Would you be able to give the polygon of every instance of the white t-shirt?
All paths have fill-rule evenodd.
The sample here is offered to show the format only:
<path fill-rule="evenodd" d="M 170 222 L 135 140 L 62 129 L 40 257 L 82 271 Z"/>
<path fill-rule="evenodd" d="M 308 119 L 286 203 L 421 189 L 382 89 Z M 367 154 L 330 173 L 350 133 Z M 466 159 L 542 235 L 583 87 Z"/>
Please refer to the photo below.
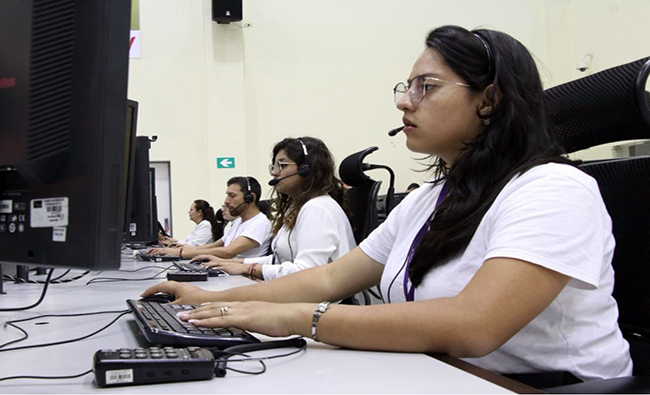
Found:
<path fill-rule="evenodd" d="M 212 226 L 209 221 L 205 220 L 201 220 L 195 227 L 188 235 L 185 240 L 178 241 L 178 244 L 193 246 L 198 246 L 210 243 L 214 241 L 212 233 Z"/>
<path fill-rule="evenodd" d="M 223 240 L 224 246 L 228 246 L 232 241 L 241 236 L 246 237 L 258 243 L 258 246 L 237 255 L 236 258 L 255 257 L 267 253 L 269 247 L 271 234 L 271 223 L 264 214 L 261 212 L 244 222 L 242 222 L 241 216 L 232 221 L 232 225 L 224 232 Z"/>
<path fill-rule="evenodd" d="M 531 373 L 549 371 L 567 371 L 584 380 L 632 375 L 632 367 L 628 344 L 623 338 L 617 324 L 618 308 L 613 297 L 614 273 L 611 264 L 615 243 L 612 234 L 612 225 L 595 180 L 572 166 L 557 164 L 546 164 L 534 168 L 509 182 L 482 219 L 466 250 L 445 264 L 431 270 L 415 290 L 415 301 L 455 296 L 463 289 L 485 260 L 496 257 L 516 258 L 542 266 L 571 277 L 569 283 L 543 312 L 497 350 L 482 358 L 466 358 L 468 362 L 499 373 Z M 361 249 L 373 259 L 386 265 L 381 279 L 381 289 L 385 299 L 394 302 L 405 302 L 403 286 L 405 260 L 412 241 L 431 213 L 442 187 L 428 184 L 409 194 L 390 214 L 386 221 L 361 244 Z"/>
<path fill-rule="evenodd" d="M 328 195 L 323 195 L 312 199 L 305 203 L 298 214 L 294 228 L 290 230 L 283 226 L 278 232 L 272 244 L 273 255 L 262 257 L 245 259 L 244 263 L 263 263 L 262 270 L 265 281 L 286 275 L 308 268 L 327 264 L 344 255 L 356 246 L 350 223 L 344 211 L 336 201 Z"/>

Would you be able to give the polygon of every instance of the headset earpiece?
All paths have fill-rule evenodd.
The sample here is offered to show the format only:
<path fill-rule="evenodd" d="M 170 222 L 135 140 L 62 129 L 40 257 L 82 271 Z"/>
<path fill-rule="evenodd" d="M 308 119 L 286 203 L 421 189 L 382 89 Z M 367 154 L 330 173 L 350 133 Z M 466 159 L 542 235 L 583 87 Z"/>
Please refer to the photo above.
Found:
<path fill-rule="evenodd" d="M 246 177 L 247 187 L 247 189 L 244 195 L 244 202 L 249 204 L 254 202 L 255 198 L 254 195 L 251 194 L 251 188 L 250 184 L 249 177 Z"/>
<path fill-rule="evenodd" d="M 309 174 L 310 170 L 310 168 L 308 164 L 306 163 L 302 163 L 304 164 L 299 165 L 298 170 L 298 174 L 302 176 L 305 176 Z"/>
<path fill-rule="evenodd" d="M 303 176 L 303 177 L 309 174 L 310 173 L 309 158 L 308 151 L 306 146 L 301 139 L 297 139 L 301 145 L 303 151 L 304 161 L 305 162 L 298 166 L 298 175 Z"/>

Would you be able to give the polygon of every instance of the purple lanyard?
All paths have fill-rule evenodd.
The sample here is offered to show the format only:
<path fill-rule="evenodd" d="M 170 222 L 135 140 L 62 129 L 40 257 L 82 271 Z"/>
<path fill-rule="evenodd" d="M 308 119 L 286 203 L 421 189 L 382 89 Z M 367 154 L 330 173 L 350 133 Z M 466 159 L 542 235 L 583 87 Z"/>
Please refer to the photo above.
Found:
<path fill-rule="evenodd" d="M 410 281 L 408 271 L 409 267 L 415 251 L 421 240 L 423 236 L 429 229 L 429 220 L 427 220 L 418 233 L 413 241 L 406 259 L 405 271 L 403 285 L 404 294 L 406 298 L 406 301 L 414 301 L 414 289 L 413 285 Z M 437 208 L 447 195 L 447 184 L 445 183 L 441 190 L 434 209 Z"/>

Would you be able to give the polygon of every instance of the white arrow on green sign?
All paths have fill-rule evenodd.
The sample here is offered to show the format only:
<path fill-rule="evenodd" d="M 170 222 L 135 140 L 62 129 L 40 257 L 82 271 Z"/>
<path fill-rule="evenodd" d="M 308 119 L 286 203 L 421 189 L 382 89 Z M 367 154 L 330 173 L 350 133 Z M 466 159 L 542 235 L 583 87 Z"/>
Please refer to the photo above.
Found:
<path fill-rule="evenodd" d="M 216 161 L 217 165 L 217 168 L 230 169 L 235 168 L 235 158 L 233 157 L 217 157 Z"/>

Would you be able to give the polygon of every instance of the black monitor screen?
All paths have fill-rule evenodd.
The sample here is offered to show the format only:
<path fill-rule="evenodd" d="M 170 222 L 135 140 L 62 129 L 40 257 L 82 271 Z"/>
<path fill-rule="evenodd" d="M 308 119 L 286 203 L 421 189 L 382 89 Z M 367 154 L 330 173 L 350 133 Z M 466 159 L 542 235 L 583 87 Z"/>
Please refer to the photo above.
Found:
<path fill-rule="evenodd" d="M 133 186 L 129 195 L 129 199 L 131 208 L 128 225 L 128 230 L 125 235 L 124 241 L 131 244 L 154 244 L 157 240 L 157 233 L 158 227 L 157 222 L 155 202 L 155 182 L 153 170 L 150 166 L 149 153 L 151 142 L 148 136 L 137 136 L 135 146 L 135 157 L 133 163 Z"/>
<path fill-rule="evenodd" d="M 137 122 L 138 116 L 139 103 L 131 100 L 127 100 L 125 145 L 126 144 L 125 166 L 124 169 L 126 180 L 127 194 L 123 232 L 124 236 L 128 233 L 131 221 L 131 214 L 133 210 L 133 200 L 135 171 L 136 151 Z"/>
<path fill-rule="evenodd" d="M 43 266 L 95 269 L 114 269 L 120 266 L 120 244 L 124 225 L 127 177 L 125 131 L 127 98 L 130 0 L 1 0 L 0 5 L 0 262 Z"/>

